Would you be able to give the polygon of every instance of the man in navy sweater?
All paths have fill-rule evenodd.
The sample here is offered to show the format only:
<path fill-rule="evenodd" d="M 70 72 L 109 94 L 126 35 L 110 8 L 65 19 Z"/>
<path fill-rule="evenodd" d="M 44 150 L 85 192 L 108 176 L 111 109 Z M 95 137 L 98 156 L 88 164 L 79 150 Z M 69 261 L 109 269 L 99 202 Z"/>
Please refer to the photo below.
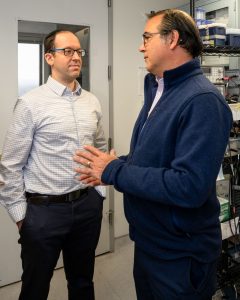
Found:
<path fill-rule="evenodd" d="M 216 196 L 216 180 L 227 144 L 232 123 L 232 114 L 225 100 L 213 84 L 203 75 L 198 58 L 202 50 L 202 45 L 198 30 L 192 18 L 182 11 L 169 9 L 150 14 L 143 35 L 143 42 L 139 49 L 143 54 L 147 69 L 150 73 L 145 77 L 145 98 L 144 105 L 134 126 L 129 155 L 117 157 L 114 152 L 104 153 L 90 146 L 85 146 L 85 152 L 77 151 L 74 160 L 86 166 L 76 170 L 81 174 L 80 178 L 90 185 L 101 183 L 111 185 L 124 194 L 124 205 L 126 217 L 129 223 L 131 239 L 135 242 L 134 275 L 137 296 L 138 300 L 210 300 L 216 289 L 216 263 L 221 250 L 221 233 L 219 219 L 219 203 Z"/>

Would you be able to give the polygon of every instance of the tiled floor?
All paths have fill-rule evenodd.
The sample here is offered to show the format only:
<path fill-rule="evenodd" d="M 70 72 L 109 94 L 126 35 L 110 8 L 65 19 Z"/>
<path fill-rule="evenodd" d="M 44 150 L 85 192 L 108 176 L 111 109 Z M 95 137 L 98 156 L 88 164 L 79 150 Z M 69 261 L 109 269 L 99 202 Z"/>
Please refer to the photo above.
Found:
<path fill-rule="evenodd" d="M 135 300 L 136 298 L 132 274 L 133 256 L 133 244 L 128 237 L 124 237 L 116 240 L 115 245 L 115 252 L 99 256 L 96 259 L 95 275 L 94 276 L 96 300 Z M 51 300 L 67 300 L 67 293 L 66 282 L 63 269 L 59 269 L 55 271 L 51 284 L 51 287 L 48 299 Z M 0 300 L 17 300 L 18 298 L 20 287 L 20 283 L 17 283 L 0 288 Z"/>

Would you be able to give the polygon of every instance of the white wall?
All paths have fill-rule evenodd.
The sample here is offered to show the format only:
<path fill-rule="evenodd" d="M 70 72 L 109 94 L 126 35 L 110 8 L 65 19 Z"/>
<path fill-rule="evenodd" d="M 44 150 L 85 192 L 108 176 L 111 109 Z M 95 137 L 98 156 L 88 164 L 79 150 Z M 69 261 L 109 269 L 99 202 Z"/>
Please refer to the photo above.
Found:
<path fill-rule="evenodd" d="M 141 107 L 143 98 L 138 95 L 139 85 L 138 75 L 139 67 L 144 67 L 143 55 L 138 52 L 138 48 L 141 43 L 141 36 L 143 32 L 146 19 L 145 14 L 153 10 L 158 10 L 172 7 L 176 7 L 191 2 L 184 0 L 175 0 L 171 1 L 165 0 L 160 1 L 158 0 L 113 0 L 113 97 L 114 101 L 113 105 L 114 121 L 114 147 L 119 155 L 128 153 L 131 134 L 134 123 Z M 128 225 L 124 217 L 122 201 L 122 195 L 115 191 L 115 237 L 124 235 L 128 233 Z"/>

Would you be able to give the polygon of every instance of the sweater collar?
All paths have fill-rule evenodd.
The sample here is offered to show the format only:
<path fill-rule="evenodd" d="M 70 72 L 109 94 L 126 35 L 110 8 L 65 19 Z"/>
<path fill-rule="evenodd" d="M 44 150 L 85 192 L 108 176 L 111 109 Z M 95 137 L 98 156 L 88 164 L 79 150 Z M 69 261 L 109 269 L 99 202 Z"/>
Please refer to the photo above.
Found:
<path fill-rule="evenodd" d="M 200 62 L 198 58 L 195 58 L 182 65 L 178 67 L 164 72 L 163 75 L 164 83 L 164 87 L 165 89 L 171 86 L 181 82 L 185 80 L 189 77 L 191 77 L 198 74 L 202 74 L 202 71 L 200 67 Z M 152 74 L 151 73 L 152 81 L 153 85 L 156 85 L 156 77 Z"/>

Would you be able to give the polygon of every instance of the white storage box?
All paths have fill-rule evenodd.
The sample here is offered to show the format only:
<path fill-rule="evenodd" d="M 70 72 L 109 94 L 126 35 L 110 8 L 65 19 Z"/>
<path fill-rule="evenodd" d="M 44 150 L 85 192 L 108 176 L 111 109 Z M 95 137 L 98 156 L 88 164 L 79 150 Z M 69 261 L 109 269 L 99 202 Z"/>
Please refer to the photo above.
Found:
<path fill-rule="evenodd" d="M 220 23 L 211 23 L 213 24 L 201 25 L 197 28 L 199 28 L 200 35 L 201 37 L 217 35 L 225 36 L 226 38 L 226 24 Z"/>
<path fill-rule="evenodd" d="M 201 37 L 204 45 L 219 46 L 224 46 L 226 41 L 226 36 L 224 35 L 206 35 Z"/>

